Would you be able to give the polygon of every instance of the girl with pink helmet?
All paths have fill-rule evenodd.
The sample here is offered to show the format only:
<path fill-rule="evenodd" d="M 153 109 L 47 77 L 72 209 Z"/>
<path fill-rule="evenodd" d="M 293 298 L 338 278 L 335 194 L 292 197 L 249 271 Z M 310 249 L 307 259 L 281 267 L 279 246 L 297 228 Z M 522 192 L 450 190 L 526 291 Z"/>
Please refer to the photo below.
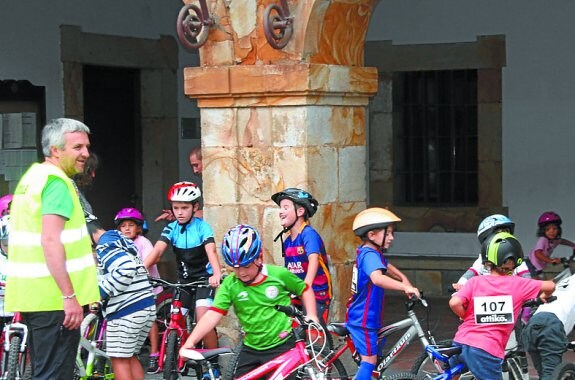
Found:
<path fill-rule="evenodd" d="M 562 229 L 561 230 L 562 219 L 558 214 L 552 211 L 548 211 L 541 214 L 538 220 L 538 229 L 537 233 L 538 239 L 533 249 L 532 249 L 526 262 L 534 279 L 543 279 L 543 271 L 548 263 L 557 264 L 561 262 L 560 258 L 551 258 L 552 254 L 555 248 L 562 245 L 575 248 L 575 243 L 561 237 Z"/>

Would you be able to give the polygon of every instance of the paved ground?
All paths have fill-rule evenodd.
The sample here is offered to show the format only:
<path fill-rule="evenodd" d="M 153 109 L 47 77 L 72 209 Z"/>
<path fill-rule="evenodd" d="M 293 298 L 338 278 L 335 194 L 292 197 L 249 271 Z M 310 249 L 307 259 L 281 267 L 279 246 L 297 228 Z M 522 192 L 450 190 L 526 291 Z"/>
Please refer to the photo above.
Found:
<path fill-rule="evenodd" d="M 448 300 L 446 297 L 428 299 L 430 306 L 429 315 L 420 306 L 416 310 L 416 314 L 419 318 L 424 330 L 431 329 L 436 339 L 437 340 L 452 339 L 459 323 L 458 318 L 452 313 L 447 304 Z M 422 351 L 421 345 L 417 341 L 413 341 L 396 359 L 391 367 L 391 371 L 408 371 Z M 390 296 L 386 299 L 385 320 L 388 325 L 389 324 L 400 320 L 406 318 L 406 310 L 404 304 L 404 298 L 399 296 Z M 356 368 L 355 364 L 351 360 L 349 355 L 344 358 L 345 365 L 349 375 L 355 374 Z M 575 362 L 575 353 L 571 352 L 567 352 L 564 356 L 565 361 Z M 159 373 L 155 375 L 146 375 L 145 380 L 159 380 L 163 378 Z M 389 338 L 387 344 L 391 345 L 399 338 L 401 333 L 397 333 Z M 537 379 L 536 372 L 530 362 L 530 371 L 531 379 Z M 187 376 L 183 379 L 190 379 L 195 378 L 195 376 Z M 571 337 L 575 341 L 575 336 Z"/>

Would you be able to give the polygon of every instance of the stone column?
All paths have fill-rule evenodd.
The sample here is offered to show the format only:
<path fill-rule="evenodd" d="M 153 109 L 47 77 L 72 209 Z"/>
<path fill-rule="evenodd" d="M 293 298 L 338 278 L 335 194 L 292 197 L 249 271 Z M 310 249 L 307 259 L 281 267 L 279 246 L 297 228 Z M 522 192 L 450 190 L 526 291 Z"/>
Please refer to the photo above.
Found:
<path fill-rule="evenodd" d="M 369 98 L 377 92 L 377 71 L 373 68 L 362 67 L 363 40 L 374 1 L 308 1 L 290 5 L 294 18 L 294 35 L 284 50 L 275 50 L 268 45 L 261 29 L 265 1 L 233 0 L 228 8 L 218 1 L 212 2 L 217 26 L 210 33 L 209 42 L 200 50 L 202 67 L 185 68 L 185 95 L 197 99 L 201 112 L 205 218 L 212 225 L 218 241 L 230 227 L 240 223 L 252 224 L 262 233 L 265 262 L 283 265 L 280 242 L 272 242 L 280 230 L 278 207 L 269 199 L 272 194 L 287 187 L 301 187 L 313 194 L 320 203 L 318 212 L 310 222 L 321 234 L 331 257 L 335 297 L 332 313 L 333 317 L 341 320 L 348 295 L 355 247 L 358 243 L 350 229 L 356 213 L 365 208 L 367 191 L 366 108 Z M 348 23 L 345 33 L 337 27 Z"/>

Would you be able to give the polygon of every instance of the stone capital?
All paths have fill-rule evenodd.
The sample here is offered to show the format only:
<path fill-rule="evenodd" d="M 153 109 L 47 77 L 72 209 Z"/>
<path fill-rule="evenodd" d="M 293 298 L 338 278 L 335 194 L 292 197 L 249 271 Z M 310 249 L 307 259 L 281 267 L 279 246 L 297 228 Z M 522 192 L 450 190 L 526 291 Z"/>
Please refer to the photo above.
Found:
<path fill-rule="evenodd" d="M 378 86 L 377 69 L 370 67 L 362 67 L 306 63 L 280 65 L 248 65 L 189 67 L 184 69 L 185 95 L 197 99 L 199 108 L 248 107 L 294 105 L 326 105 L 363 106 L 367 105 L 369 98 L 377 92 Z"/>

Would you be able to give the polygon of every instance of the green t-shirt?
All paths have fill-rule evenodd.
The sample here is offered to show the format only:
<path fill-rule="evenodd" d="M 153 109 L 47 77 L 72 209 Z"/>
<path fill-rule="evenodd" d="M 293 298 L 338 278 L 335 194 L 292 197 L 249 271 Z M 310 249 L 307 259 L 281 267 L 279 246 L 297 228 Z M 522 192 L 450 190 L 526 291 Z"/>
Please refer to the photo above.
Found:
<path fill-rule="evenodd" d="M 48 215 L 52 214 L 61 216 L 69 220 L 73 210 L 73 203 L 71 195 L 64 180 L 58 177 L 53 176 L 49 176 L 46 184 L 42 192 L 42 215 Z"/>
<path fill-rule="evenodd" d="M 261 283 L 246 285 L 233 274 L 226 277 L 218 289 L 212 306 L 213 308 L 227 312 L 232 305 L 245 333 L 244 345 L 256 350 L 266 350 L 277 346 L 286 341 L 288 337 L 280 337 L 280 333 L 291 332 L 291 319 L 285 314 L 275 309 L 274 305 L 287 305 L 291 303 L 290 294 L 301 296 L 307 285 L 303 281 L 283 267 L 264 265 L 261 273 L 266 277 Z"/>

